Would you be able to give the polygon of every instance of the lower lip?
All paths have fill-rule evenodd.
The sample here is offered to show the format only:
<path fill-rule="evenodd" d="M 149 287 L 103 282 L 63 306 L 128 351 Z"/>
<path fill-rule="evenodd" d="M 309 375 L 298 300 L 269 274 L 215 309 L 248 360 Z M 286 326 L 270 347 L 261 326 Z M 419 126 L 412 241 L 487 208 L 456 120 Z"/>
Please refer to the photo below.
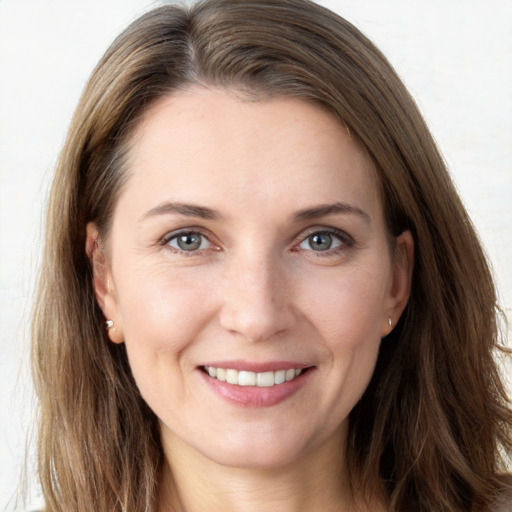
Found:
<path fill-rule="evenodd" d="M 313 372 L 313 368 L 309 368 L 308 371 L 302 373 L 297 377 L 290 381 L 269 387 L 245 386 L 234 385 L 211 377 L 202 370 L 198 368 L 201 377 L 213 392 L 225 400 L 235 405 L 246 407 L 261 408 L 274 406 L 286 400 L 299 391 L 306 383 Z"/>

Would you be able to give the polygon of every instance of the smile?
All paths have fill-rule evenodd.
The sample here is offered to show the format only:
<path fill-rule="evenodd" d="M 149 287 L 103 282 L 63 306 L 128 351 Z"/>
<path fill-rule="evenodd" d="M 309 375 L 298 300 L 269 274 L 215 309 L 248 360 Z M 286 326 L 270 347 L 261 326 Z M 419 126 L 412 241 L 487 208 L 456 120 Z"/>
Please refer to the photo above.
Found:
<path fill-rule="evenodd" d="M 302 369 L 284 369 L 275 371 L 255 372 L 241 370 L 221 368 L 210 366 L 204 366 L 204 370 L 209 376 L 222 382 L 226 382 L 230 384 L 241 386 L 266 387 L 271 387 L 291 381 L 297 377 L 302 373 Z"/>

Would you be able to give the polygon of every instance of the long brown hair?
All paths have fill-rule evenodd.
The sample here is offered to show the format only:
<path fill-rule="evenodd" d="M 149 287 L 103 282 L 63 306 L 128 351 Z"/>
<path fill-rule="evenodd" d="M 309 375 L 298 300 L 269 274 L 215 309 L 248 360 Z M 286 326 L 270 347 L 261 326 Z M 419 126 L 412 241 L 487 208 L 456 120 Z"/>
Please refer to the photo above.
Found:
<path fill-rule="evenodd" d="M 236 89 L 257 100 L 278 96 L 292 96 L 319 104 L 334 114 L 366 148 L 378 171 L 390 237 L 411 229 L 415 242 L 415 265 L 410 303 L 395 329 L 383 342 L 376 370 L 368 389 L 351 414 L 347 461 L 354 490 L 368 494 L 377 482 L 382 482 L 390 511 L 456 511 L 489 510 L 505 487 L 506 455 L 511 449 L 512 412 L 493 357 L 499 348 L 495 288 L 479 241 L 450 179 L 435 144 L 411 97 L 384 56 L 351 24 L 326 9 L 306 0 L 204 0 L 191 7 L 161 6 L 138 19 L 118 37 L 95 68 L 77 108 L 58 164 L 49 202 L 45 249 L 33 326 L 33 370 L 39 401 L 39 474 L 48 511 L 151 511 L 156 494 L 162 454 L 156 417 L 141 398 L 131 374 L 123 345 L 109 343 L 103 327 L 105 321 L 94 297 L 91 268 L 85 252 L 86 223 L 94 220 L 103 239 L 107 239 L 113 209 L 129 172 L 125 163 L 127 140 L 147 108 L 160 97 L 195 83 Z"/>

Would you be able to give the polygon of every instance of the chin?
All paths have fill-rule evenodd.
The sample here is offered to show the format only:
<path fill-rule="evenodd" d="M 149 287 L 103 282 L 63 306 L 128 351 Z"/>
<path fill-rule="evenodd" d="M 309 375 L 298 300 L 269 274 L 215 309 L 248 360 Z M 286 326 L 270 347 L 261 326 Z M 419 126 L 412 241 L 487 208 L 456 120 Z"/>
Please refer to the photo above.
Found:
<path fill-rule="evenodd" d="M 242 469 L 277 470 L 295 462 L 299 459 L 301 454 L 294 450 L 273 450 L 267 449 L 263 450 L 258 448 L 246 450 L 234 449 L 234 450 L 221 453 L 211 453 L 209 457 L 213 462 L 223 466 Z"/>
<path fill-rule="evenodd" d="M 211 444 L 202 451 L 204 456 L 216 463 L 228 467 L 247 469 L 276 470 L 287 466 L 307 457 L 313 451 L 323 444 L 321 440 L 315 441 L 304 439 L 304 436 L 294 435 L 284 428 L 274 435 L 270 436 L 260 432 L 256 432 L 246 436 L 234 436 L 222 442 Z"/>

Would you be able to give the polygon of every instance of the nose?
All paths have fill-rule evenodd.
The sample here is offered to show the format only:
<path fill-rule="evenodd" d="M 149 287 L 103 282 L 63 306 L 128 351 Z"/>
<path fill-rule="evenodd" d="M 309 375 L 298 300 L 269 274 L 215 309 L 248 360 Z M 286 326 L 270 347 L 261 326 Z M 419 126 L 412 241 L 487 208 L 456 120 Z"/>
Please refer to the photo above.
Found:
<path fill-rule="evenodd" d="M 267 340 L 290 329 L 295 321 L 295 316 L 292 305 L 292 290 L 284 268 L 270 255 L 254 255 L 242 257 L 238 263 L 229 265 L 223 280 L 222 291 L 223 304 L 220 313 L 220 322 L 223 328 L 252 342 Z"/>

